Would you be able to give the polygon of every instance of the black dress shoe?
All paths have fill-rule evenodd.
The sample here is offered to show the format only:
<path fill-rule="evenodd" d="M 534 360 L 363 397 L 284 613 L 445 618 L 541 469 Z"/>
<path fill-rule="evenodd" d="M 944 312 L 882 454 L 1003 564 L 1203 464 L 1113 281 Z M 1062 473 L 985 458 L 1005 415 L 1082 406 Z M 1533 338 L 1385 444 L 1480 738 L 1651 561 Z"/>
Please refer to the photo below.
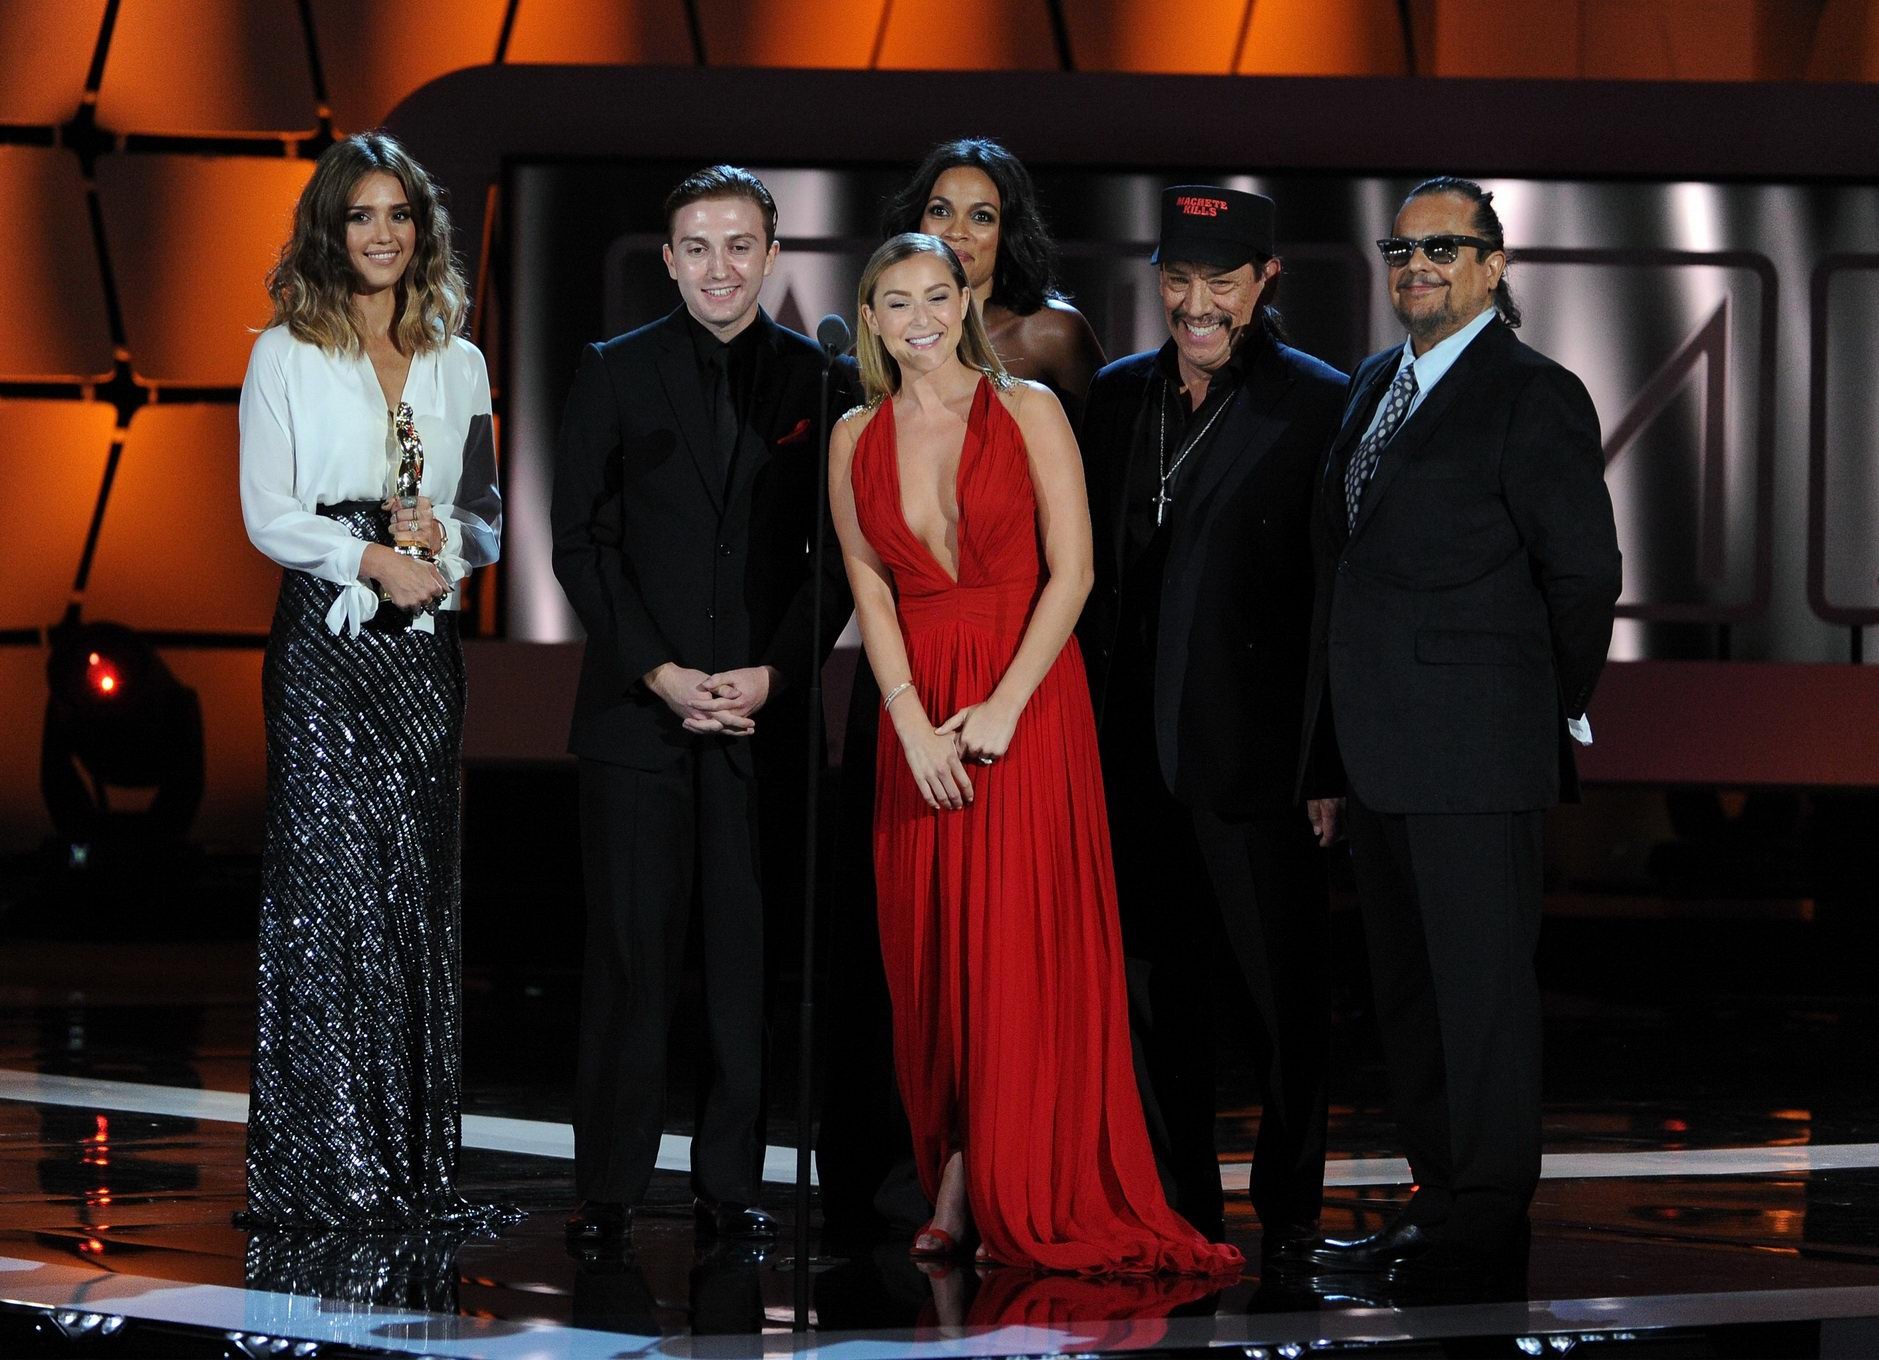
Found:
<path fill-rule="evenodd" d="M 694 1204 L 694 1216 L 698 1232 L 703 1235 L 739 1240 L 767 1241 L 779 1236 L 779 1225 L 773 1217 L 753 1206 L 725 1203 L 713 1205 L 698 1199 Z"/>
<path fill-rule="evenodd" d="M 630 1207 L 622 1203 L 586 1199 L 566 1221 L 565 1234 L 569 1243 L 594 1245 L 621 1240 L 631 1231 L 632 1213 Z"/>
<path fill-rule="evenodd" d="M 1305 1251 L 1302 1259 L 1317 1267 L 1338 1271 L 1383 1271 L 1399 1263 L 1412 1260 L 1428 1253 L 1434 1244 L 1429 1231 L 1417 1223 L 1406 1223 L 1399 1220 L 1377 1233 L 1358 1239 L 1324 1239 Z"/>
<path fill-rule="evenodd" d="M 1261 1242 L 1261 1262 L 1267 1265 L 1300 1264 L 1309 1262 L 1311 1252 L 1320 1245 L 1320 1234 L 1317 1222 L 1301 1224 L 1277 1224 L 1263 1230 Z"/>

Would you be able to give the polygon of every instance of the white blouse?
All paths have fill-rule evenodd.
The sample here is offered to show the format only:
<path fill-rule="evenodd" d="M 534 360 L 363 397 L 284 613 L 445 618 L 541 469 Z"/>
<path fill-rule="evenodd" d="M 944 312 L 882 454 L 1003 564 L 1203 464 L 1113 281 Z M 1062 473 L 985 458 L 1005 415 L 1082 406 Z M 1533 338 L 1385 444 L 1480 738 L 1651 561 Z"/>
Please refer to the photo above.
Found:
<path fill-rule="evenodd" d="M 381 387 L 367 355 L 334 353 L 294 338 L 284 326 L 274 326 L 256 338 L 240 397 L 240 494 L 245 525 L 253 545 L 275 562 L 345 587 L 325 618 L 329 630 L 353 635 L 378 611 L 379 593 L 358 574 L 366 543 L 338 522 L 315 513 L 318 506 L 363 500 L 381 502 L 390 494 L 400 457 Z M 460 584 L 472 568 L 497 561 L 501 523 L 489 385 L 484 357 L 469 341 L 454 337 L 447 348 L 414 356 L 404 391 L 426 453 L 420 491 L 431 500 L 445 540 L 436 566 L 454 588 L 439 607 L 460 608 Z M 431 632 L 432 618 L 420 612 L 412 626 Z"/>

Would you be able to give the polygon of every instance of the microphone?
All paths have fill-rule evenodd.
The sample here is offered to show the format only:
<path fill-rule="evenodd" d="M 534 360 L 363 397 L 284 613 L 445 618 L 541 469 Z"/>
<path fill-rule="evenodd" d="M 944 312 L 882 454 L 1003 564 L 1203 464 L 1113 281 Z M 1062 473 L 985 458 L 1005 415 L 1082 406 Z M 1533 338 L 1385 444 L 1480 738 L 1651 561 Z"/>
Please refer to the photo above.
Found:
<path fill-rule="evenodd" d="M 816 339 L 827 355 L 835 356 L 845 353 L 852 344 L 852 336 L 849 326 L 841 315 L 832 313 L 825 316 L 817 326 Z"/>

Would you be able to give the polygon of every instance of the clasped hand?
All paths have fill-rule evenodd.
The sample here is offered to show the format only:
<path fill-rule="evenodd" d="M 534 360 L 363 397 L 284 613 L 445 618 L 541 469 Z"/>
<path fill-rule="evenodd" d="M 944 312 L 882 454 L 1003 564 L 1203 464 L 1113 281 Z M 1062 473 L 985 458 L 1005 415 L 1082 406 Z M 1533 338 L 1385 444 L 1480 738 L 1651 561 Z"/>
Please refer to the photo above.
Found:
<path fill-rule="evenodd" d="M 736 736 L 750 736 L 755 730 L 754 714 L 767 702 L 776 678 L 772 668 L 764 666 L 747 667 L 712 674 L 666 662 L 643 678 L 645 685 L 679 717 L 685 730 L 697 734 L 721 733 Z"/>
<path fill-rule="evenodd" d="M 1007 753 L 1015 730 L 1016 717 L 990 704 L 974 704 L 961 709 L 938 728 L 910 725 L 912 730 L 901 735 L 909 768 L 928 806 L 958 811 L 975 800 L 975 792 L 966 762 L 989 766 Z"/>
<path fill-rule="evenodd" d="M 421 558 L 402 555 L 380 544 L 368 544 L 361 562 L 360 574 L 376 582 L 382 598 L 401 609 L 413 611 L 421 610 L 449 595 L 452 588 L 435 564 Z"/>

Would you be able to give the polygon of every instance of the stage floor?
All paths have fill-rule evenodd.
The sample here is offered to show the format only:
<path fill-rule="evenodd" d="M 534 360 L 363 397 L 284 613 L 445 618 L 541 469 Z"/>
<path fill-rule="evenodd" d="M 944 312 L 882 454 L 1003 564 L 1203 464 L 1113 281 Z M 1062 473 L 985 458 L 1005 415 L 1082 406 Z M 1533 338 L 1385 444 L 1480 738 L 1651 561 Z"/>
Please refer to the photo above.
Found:
<path fill-rule="evenodd" d="M 1002 1270 L 918 1269 L 899 1240 L 822 1256 L 799 1278 L 788 1239 L 770 1252 L 696 1243 L 688 1209 L 683 1128 L 668 1138 L 653 1197 L 625 1250 L 571 1256 L 560 1237 L 572 1190 L 567 1110 L 572 976 L 471 977 L 465 1189 L 522 1204 L 531 1218 L 500 1240 L 252 1238 L 229 1224 L 242 1199 L 246 1061 L 252 1026 L 248 947 L 236 941 L 111 943 L 9 939 L 0 959 L 0 1353 L 161 1355 L 744 1356 L 813 1352 L 851 1357 L 1056 1355 L 1071 1352 L 1228 1350 L 1249 1360 L 1363 1349 L 1394 1355 L 1879 1355 L 1879 1104 L 1872 1002 L 1756 995 L 1684 984 L 1657 996 L 1599 986 L 1548 989 L 1547 1157 L 1524 1299 L 1396 1293 L 1362 1281 L 1245 1280 L 1218 1293 L 1182 1280 L 1082 1281 Z M 1358 1017 L 1340 1021 L 1327 1227 L 1375 1225 L 1408 1188 L 1380 1108 L 1381 1079 Z M 1243 1188 L 1252 1110 L 1223 1119 L 1223 1177 Z M 793 1150 L 778 1145 L 770 1156 L 771 1210 L 788 1218 Z M 1258 1227 L 1241 1200 L 1230 1234 L 1257 1263 Z"/>

